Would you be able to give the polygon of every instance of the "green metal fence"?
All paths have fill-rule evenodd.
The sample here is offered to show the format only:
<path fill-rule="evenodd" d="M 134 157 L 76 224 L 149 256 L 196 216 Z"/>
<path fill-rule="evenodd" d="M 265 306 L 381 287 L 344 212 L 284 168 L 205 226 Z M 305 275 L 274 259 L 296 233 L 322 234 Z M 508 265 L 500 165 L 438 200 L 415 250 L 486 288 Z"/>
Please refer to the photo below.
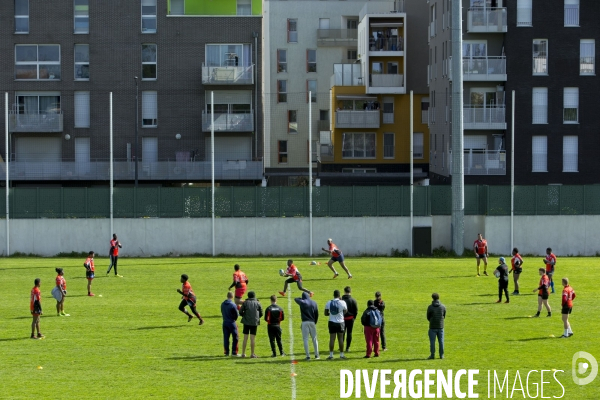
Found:
<path fill-rule="evenodd" d="M 9 194 L 10 218 L 108 218 L 110 210 L 110 193 L 108 188 L 12 188 Z M 313 217 L 345 217 L 410 216 L 410 187 L 404 186 L 332 187 L 313 187 Z M 211 215 L 211 188 L 114 188 L 114 218 L 205 218 Z M 307 187 L 216 187 L 215 192 L 215 217 L 305 217 L 309 215 L 309 191 Z M 589 215 L 600 214 L 600 186 L 519 186 L 515 187 L 515 215 Z M 470 185 L 465 187 L 465 215 L 510 215 L 510 186 L 480 186 Z M 451 215 L 451 186 L 414 186 L 414 216 Z M 0 209 L 5 211 L 5 196 L 0 196 Z"/>

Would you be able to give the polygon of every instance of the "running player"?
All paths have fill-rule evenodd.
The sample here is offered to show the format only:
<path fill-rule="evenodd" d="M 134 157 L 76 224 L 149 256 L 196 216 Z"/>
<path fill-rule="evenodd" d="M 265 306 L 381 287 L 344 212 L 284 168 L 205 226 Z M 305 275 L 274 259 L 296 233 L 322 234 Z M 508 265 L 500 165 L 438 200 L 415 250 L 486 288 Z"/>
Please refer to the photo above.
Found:
<path fill-rule="evenodd" d="M 118 258 L 119 248 L 122 248 L 122 244 L 119 242 L 116 234 L 113 234 L 113 238 L 110 241 L 110 247 L 109 252 L 110 260 L 110 264 L 107 271 L 107 276 L 114 266 L 115 277 L 121 277 L 123 276 L 118 274 L 117 269 Z"/>
<path fill-rule="evenodd" d="M 550 281 L 551 293 L 555 293 L 553 278 L 553 275 L 555 270 L 556 260 L 557 262 L 556 256 L 552 253 L 552 249 L 550 247 L 546 249 L 546 256 L 543 260 L 546 266 L 546 275 L 548 275 Z"/>
<path fill-rule="evenodd" d="M 548 311 L 547 317 L 551 317 L 551 309 L 548 302 L 549 293 L 548 292 L 550 284 L 549 278 L 546 274 L 546 270 L 543 268 L 539 268 L 539 273 L 540 277 L 539 287 L 532 292 L 538 291 L 538 311 L 534 317 L 539 317 L 542 307 L 542 303 Z"/>
<path fill-rule="evenodd" d="M 64 301 L 67 293 L 66 286 L 66 281 L 65 281 L 63 268 L 56 268 L 55 270 L 57 273 L 56 282 L 56 286 L 52 292 L 53 296 L 57 301 L 56 308 L 57 312 L 57 316 L 71 316 L 64 312 Z"/>
<path fill-rule="evenodd" d="M 95 276 L 94 257 L 94 251 L 89 251 L 88 256 L 85 262 L 84 261 L 84 266 L 86 269 L 86 277 L 88 281 L 87 289 L 88 291 L 88 296 L 96 296 L 91 292 L 91 288 L 92 282 Z"/>
<path fill-rule="evenodd" d="M 483 274 L 487 277 L 487 255 L 488 251 L 487 240 L 483 239 L 482 234 L 478 232 L 478 239 L 474 241 L 473 247 L 475 256 L 477 261 L 477 276 L 480 277 L 480 262 L 483 258 L 484 264 L 484 270 Z"/>
<path fill-rule="evenodd" d="M 328 249 L 322 248 L 323 251 L 331 254 L 331 258 L 327 264 L 328 266 L 334 274 L 334 279 L 338 277 L 338 273 L 333 265 L 335 262 L 339 262 L 339 263 L 348 275 L 348 279 L 352 279 L 352 275 L 346 265 L 345 266 L 344 257 L 342 251 L 333 243 L 330 237 L 327 241 L 328 245 Z"/>
<path fill-rule="evenodd" d="M 241 271 L 239 264 L 234 264 L 233 282 L 228 289 L 235 287 L 235 297 L 234 301 L 237 306 L 238 310 L 239 310 L 244 302 L 242 298 L 246 291 L 247 287 L 248 281 L 247 277 L 243 271 Z"/>
<path fill-rule="evenodd" d="M 31 291 L 30 300 L 30 310 L 33 318 L 31 328 L 31 339 L 41 339 L 45 337 L 40 331 L 40 317 L 43 313 L 42 314 L 41 298 L 40 283 L 41 281 L 39 277 L 34 280 L 34 286 Z M 35 336 L 35 331 L 37 328 L 37 336 Z"/>
<path fill-rule="evenodd" d="M 573 300 L 575 299 L 576 295 L 573 289 L 569 284 L 568 278 L 562 278 L 562 284 L 564 288 L 562 294 L 562 309 L 561 313 L 564 326 L 564 332 L 561 338 L 567 338 L 574 335 L 568 320 L 570 313 L 571 315 L 573 304 Z"/>
<path fill-rule="evenodd" d="M 278 293 L 285 298 L 288 285 L 291 283 L 296 283 L 299 290 L 308 293 L 311 297 L 315 294 L 307 289 L 303 288 L 302 281 L 302 277 L 297 267 L 293 264 L 293 260 L 289 259 L 287 262 L 287 268 L 283 276 L 285 277 L 289 277 L 285 282 L 283 291 Z"/>
<path fill-rule="evenodd" d="M 515 295 L 519 295 L 519 285 L 518 281 L 522 272 L 522 265 L 524 261 L 518 251 L 518 248 L 515 247 L 512 252 L 511 265 L 511 271 L 508 273 L 513 273 L 513 276 L 515 288 L 512 294 Z"/>
<path fill-rule="evenodd" d="M 204 321 L 196 309 L 196 297 L 194 293 L 190 283 L 188 282 L 189 276 L 182 273 L 180 282 L 182 283 L 182 289 L 177 289 L 177 292 L 182 295 L 182 300 L 179 306 L 179 310 L 188 316 L 188 323 L 195 317 L 185 310 L 185 305 L 189 306 L 194 315 L 199 319 L 199 325 L 203 325 Z"/>

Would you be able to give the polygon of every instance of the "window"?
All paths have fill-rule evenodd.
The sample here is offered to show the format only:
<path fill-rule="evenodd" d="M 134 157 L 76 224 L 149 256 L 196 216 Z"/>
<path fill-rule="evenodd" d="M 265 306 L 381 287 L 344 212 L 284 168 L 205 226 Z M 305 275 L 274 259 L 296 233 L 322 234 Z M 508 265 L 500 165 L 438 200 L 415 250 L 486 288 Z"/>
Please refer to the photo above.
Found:
<path fill-rule="evenodd" d="M 74 0 L 74 33 L 79 34 L 85 34 L 89 33 L 89 0 Z"/>
<path fill-rule="evenodd" d="M 564 27 L 579 27 L 579 0 L 564 0 Z"/>
<path fill-rule="evenodd" d="M 74 80 L 89 80 L 89 45 L 85 44 L 76 44 L 74 47 L 74 74 L 75 72 Z"/>
<path fill-rule="evenodd" d="M 548 88 L 537 88 L 533 88 L 532 93 L 532 124 L 547 124 L 548 122 L 547 116 L 548 104 Z"/>
<path fill-rule="evenodd" d="M 240 66 L 248 67 L 252 64 L 251 48 L 251 44 L 207 44 L 205 48 L 206 50 L 206 67 Z"/>
<path fill-rule="evenodd" d="M 278 142 L 278 163 L 281 164 L 287 164 L 288 160 L 287 140 L 281 140 L 279 141 Z"/>
<path fill-rule="evenodd" d="M 394 145 L 395 137 L 394 133 L 384 133 L 383 135 L 384 149 L 384 158 L 389 159 L 393 159 L 394 157 L 395 143 Z"/>
<path fill-rule="evenodd" d="M 316 54 L 316 50 L 307 50 L 307 72 L 317 72 Z"/>
<path fill-rule="evenodd" d="M 278 49 L 277 52 L 277 71 L 278 73 L 287 72 L 287 50 L 283 49 Z"/>
<path fill-rule="evenodd" d="M 548 39 L 533 39 L 533 75 L 548 75 L 548 64 L 547 66 L 548 58 Z"/>
<path fill-rule="evenodd" d="M 15 0 L 14 4 L 15 10 L 15 33 L 29 33 L 29 0 Z"/>
<path fill-rule="evenodd" d="M 578 172 L 578 136 L 563 136 L 563 172 Z"/>
<path fill-rule="evenodd" d="M 157 9 L 156 0 L 141 0 L 142 27 L 142 33 L 156 33 L 157 27 Z"/>
<path fill-rule="evenodd" d="M 277 101 L 280 103 L 283 102 L 287 102 L 287 80 L 278 80 L 277 83 L 278 97 Z"/>
<path fill-rule="evenodd" d="M 15 45 L 15 79 L 34 80 L 61 80 L 60 50 L 60 45 Z"/>
<path fill-rule="evenodd" d="M 184 15 L 185 11 L 184 0 L 171 0 L 170 3 L 170 14 L 173 15 Z"/>
<path fill-rule="evenodd" d="M 421 159 L 425 156 L 423 156 L 424 152 L 423 133 L 413 133 L 413 158 L 417 159 Z"/>
<path fill-rule="evenodd" d="M 307 102 L 309 101 L 308 96 L 310 92 L 310 102 L 316 103 L 317 95 L 317 81 L 315 80 L 307 80 Z"/>
<path fill-rule="evenodd" d="M 251 5 L 252 7 L 252 1 L 250 0 L 237 0 L 237 15 L 252 15 L 252 10 Z"/>
<path fill-rule="evenodd" d="M 347 59 L 350 60 L 357 60 L 357 50 L 355 49 L 349 49 L 351 50 L 347 50 Z"/>
<path fill-rule="evenodd" d="M 423 97 L 421 100 L 421 123 L 423 124 L 427 124 L 428 122 L 429 99 L 429 97 Z"/>
<path fill-rule="evenodd" d="M 157 127 L 157 91 L 142 91 L 142 127 Z"/>
<path fill-rule="evenodd" d="M 563 123 L 567 124 L 572 123 L 578 123 L 578 88 L 564 88 L 563 105 Z"/>
<path fill-rule="evenodd" d="M 21 94 L 17 93 L 17 114 L 46 114 L 61 113 L 61 100 L 60 93 Z"/>
<path fill-rule="evenodd" d="M 149 80 L 157 80 L 157 44 L 142 44 L 142 79 Z"/>
<path fill-rule="evenodd" d="M 297 19 L 289 19 L 287 21 L 287 25 L 288 37 L 287 39 L 288 43 L 297 43 Z"/>
<path fill-rule="evenodd" d="M 347 22 L 347 29 L 357 29 L 358 25 L 358 19 L 348 19 Z"/>
<path fill-rule="evenodd" d="M 547 136 L 532 136 L 532 172 L 547 172 Z"/>
<path fill-rule="evenodd" d="M 376 142 L 375 137 L 375 133 L 343 133 L 342 148 L 342 158 L 375 158 Z"/>
<path fill-rule="evenodd" d="M 297 111 L 295 110 L 288 110 L 288 133 L 293 134 L 299 133 L 298 132 L 297 115 Z"/>
<path fill-rule="evenodd" d="M 532 0 L 517 0 L 517 27 L 532 27 Z"/>
<path fill-rule="evenodd" d="M 394 98 L 392 97 L 384 97 L 383 100 L 383 123 L 386 124 L 393 124 L 394 122 Z"/>
<path fill-rule="evenodd" d="M 595 39 L 580 39 L 580 75 L 595 75 Z"/>
<path fill-rule="evenodd" d="M 74 128 L 90 128 L 90 91 L 75 91 L 74 94 Z"/>

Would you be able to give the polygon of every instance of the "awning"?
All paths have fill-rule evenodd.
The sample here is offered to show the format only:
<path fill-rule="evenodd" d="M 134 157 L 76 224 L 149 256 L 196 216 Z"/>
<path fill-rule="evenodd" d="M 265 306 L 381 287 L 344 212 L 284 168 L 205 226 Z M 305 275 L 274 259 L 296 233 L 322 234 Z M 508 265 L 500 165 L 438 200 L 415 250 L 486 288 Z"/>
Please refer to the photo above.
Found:
<path fill-rule="evenodd" d="M 337 100 L 370 100 L 374 101 L 379 99 L 375 96 L 361 95 L 336 95 Z"/>

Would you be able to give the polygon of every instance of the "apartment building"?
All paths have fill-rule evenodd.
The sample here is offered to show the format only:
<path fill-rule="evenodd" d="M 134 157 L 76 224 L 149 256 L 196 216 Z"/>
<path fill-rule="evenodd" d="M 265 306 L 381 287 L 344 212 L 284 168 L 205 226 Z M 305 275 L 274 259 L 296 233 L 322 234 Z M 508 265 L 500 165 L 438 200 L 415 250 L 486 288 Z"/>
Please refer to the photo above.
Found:
<path fill-rule="evenodd" d="M 118 184 L 163 185 L 211 181 L 211 133 L 214 129 L 214 167 L 216 180 L 221 184 L 256 184 L 263 177 L 262 98 L 259 94 L 262 84 L 262 2 L 258 0 L 140 0 L 120 2 L 117 13 L 113 2 L 82 0 L 44 2 L 29 0 L 10 0 L 0 4 L 0 33 L 2 50 L 0 76 L 0 88 L 9 95 L 9 169 L 11 185 L 104 185 L 109 178 L 110 133 L 113 138 L 114 177 Z M 110 111 L 110 93 L 112 93 L 112 121 Z"/>

